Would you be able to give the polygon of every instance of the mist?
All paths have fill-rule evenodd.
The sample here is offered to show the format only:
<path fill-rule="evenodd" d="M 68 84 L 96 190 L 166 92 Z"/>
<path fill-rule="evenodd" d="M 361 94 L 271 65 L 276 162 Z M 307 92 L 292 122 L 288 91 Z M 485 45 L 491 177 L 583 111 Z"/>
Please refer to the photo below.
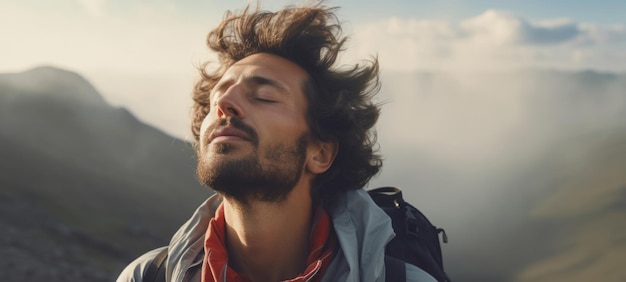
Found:
<path fill-rule="evenodd" d="M 443 245 L 445 264 L 452 278 L 463 281 L 586 281 L 601 276 L 604 281 L 621 281 L 626 273 L 619 264 L 625 257 L 616 252 L 626 248 L 619 238 L 626 236 L 626 213 L 623 205 L 626 181 L 626 74 L 605 72 L 520 69 L 505 71 L 410 71 L 384 70 L 381 77 L 382 87 L 376 101 L 382 105 L 382 113 L 376 129 L 384 164 L 382 171 L 365 189 L 381 186 L 397 186 L 403 189 L 405 197 L 447 232 L 450 242 Z M 93 81 L 109 101 L 128 106 L 139 118 L 182 138 L 189 138 L 188 116 L 192 79 L 174 76 L 117 79 L 113 76 L 100 76 Z M 143 97 L 153 91 L 156 100 L 130 101 L 134 97 Z M 576 246 L 595 246 L 598 241 L 606 242 L 601 247 L 580 250 Z M 137 95 L 124 94 L 132 84 Z M 612 252 L 596 253 L 608 247 Z"/>
<path fill-rule="evenodd" d="M 569 72 L 520 70 L 505 72 L 437 73 L 429 72 L 387 72 L 383 75 L 380 101 L 385 105 L 377 128 L 381 154 L 386 158 L 382 173 L 370 183 L 370 188 L 389 185 L 401 187 L 407 198 L 430 217 L 435 224 L 446 229 L 451 242 L 443 246 L 445 260 L 451 276 L 466 281 L 559 281 L 588 281 L 593 277 L 604 277 L 603 281 L 621 281 L 626 274 L 617 264 L 626 257 L 613 253 L 599 254 L 597 249 L 571 251 L 562 244 L 576 239 L 577 244 L 592 245 L 612 228 L 617 237 L 626 235 L 623 204 L 607 219 L 605 211 L 621 201 L 626 190 L 626 76 L 591 72 Z M 618 239 L 603 238 L 608 245 L 624 249 Z M 571 226 L 582 226 L 588 223 L 595 229 L 573 231 Z M 576 258 L 569 258 L 573 251 Z"/>

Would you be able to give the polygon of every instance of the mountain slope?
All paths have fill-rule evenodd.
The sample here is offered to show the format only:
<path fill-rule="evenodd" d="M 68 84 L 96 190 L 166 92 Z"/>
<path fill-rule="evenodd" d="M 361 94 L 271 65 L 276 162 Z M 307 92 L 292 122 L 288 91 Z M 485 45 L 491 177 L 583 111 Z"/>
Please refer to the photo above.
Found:
<path fill-rule="evenodd" d="M 148 249 L 165 244 L 176 229 L 209 194 L 209 190 L 199 185 L 195 179 L 195 158 L 192 146 L 140 122 L 124 109 L 110 107 L 86 80 L 74 73 L 50 67 L 42 67 L 18 74 L 0 74 L 0 198 L 3 208 L 0 222 L 18 237 L 5 237 L 0 243 L 10 245 L 11 255 L 0 253 L 0 266 L 20 265 L 15 275 L 2 280 L 11 280 L 33 274 L 32 278 L 45 277 L 47 281 L 62 281 L 75 280 L 80 277 L 93 281 L 110 281 L 127 262 Z M 40 251 L 36 253 L 22 246 L 37 246 Z M 47 267 L 37 267 L 42 260 L 47 263 Z M 83 274 L 80 270 L 62 271 L 62 269 L 86 269 Z M 55 257 L 55 253 L 64 253 L 62 257 Z M 68 268 L 72 260 L 78 264 Z M 50 224 L 39 224 L 40 219 Z M 26 241 L 16 245 L 15 241 Z"/>

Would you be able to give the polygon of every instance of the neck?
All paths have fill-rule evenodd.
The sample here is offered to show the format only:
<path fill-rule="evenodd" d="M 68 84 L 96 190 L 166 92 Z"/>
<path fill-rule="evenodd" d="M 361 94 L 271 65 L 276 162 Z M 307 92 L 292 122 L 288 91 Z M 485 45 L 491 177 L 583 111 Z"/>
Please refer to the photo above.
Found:
<path fill-rule="evenodd" d="M 256 201 L 242 205 L 235 201 L 224 198 L 224 212 L 226 224 L 226 238 L 229 256 L 229 265 L 238 272 L 246 275 L 254 281 L 276 281 L 289 279 L 295 277 L 305 269 L 308 250 L 312 212 L 312 200 L 308 189 L 303 185 L 298 185 L 290 193 L 285 200 L 277 203 L 272 203 Z"/>

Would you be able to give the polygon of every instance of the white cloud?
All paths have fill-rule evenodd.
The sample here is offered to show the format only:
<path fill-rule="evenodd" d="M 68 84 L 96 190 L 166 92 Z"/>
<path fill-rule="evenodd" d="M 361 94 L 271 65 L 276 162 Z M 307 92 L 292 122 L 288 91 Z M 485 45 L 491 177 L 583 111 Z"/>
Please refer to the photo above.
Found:
<path fill-rule="evenodd" d="M 567 19 L 562 19 L 546 20 L 535 22 L 530 22 L 520 18 L 511 13 L 493 10 L 488 10 L 476 17 L 461 22 L 459 26 L 463 33 L 468 35 L 469 38 L 478 41 L 486 41 L 487 43 L 499 45 L 514 44 L 523 44 L 527 45 L 544 44 L 556 44 L 568 41 L 573 39 L 580 34 L 577 24 Z"/>
<path fill-rule="evenodd" d="M 456 22 L 392 18 L 355 28 L 350 59 L 362 57 L 369 54 L 379 54 L 383 68 L 396 70 L 429 69 L 462 70 L 501 69 L 528 67 L 538 67 L 568 69 L 592 68 L 601 70 L 624 71 L 626 66 L 618 60 L 626 57 L 626 29 L 623 24 L 608 26 L 577 22 L 566 18 L 548 19 L 533 21 L 521 18 L 509 12 L 493 10 L 488 10 L 477 16 Z"/>
<path fill-rule="evenodd" d="M 510 14 L 491 10 L 489 10 L 478 16 L 461 22 L 458 27 L 461 32 L 461 38 L 464 37 L 468 40 L 473 42 L 499 46 L 509 44 L 513 44 L 521 40 L 524 28 L 524 22 Z"/>

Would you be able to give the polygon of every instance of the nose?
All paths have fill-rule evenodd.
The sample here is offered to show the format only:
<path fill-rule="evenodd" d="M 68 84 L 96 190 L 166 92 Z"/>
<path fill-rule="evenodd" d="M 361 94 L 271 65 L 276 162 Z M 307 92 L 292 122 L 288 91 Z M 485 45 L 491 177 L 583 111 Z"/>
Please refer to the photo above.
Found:
<path fill-rule="evenodd" d="M 243 99 L 245 95 L 246 90 L 244 85 L 238 84 L 232 84 L 223 94 L 216 97 L 215 105 L 216 107 L 218 117 L 226 117 L 230 116 L 234 117 L 243 118 L 244 113 L 243 108 L 241 104 Z"/>

